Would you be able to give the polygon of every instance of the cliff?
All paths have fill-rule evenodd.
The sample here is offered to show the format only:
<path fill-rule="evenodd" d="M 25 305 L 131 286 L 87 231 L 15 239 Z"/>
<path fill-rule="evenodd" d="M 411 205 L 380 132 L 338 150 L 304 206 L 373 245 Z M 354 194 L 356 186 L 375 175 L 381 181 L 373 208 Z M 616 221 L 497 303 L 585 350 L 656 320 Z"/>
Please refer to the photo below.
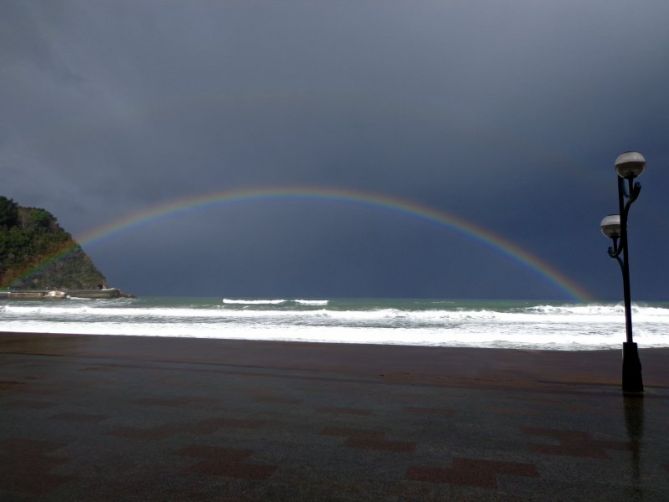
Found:
<path fill-rule="evenodd" d="M 0 196 L 0 288 L 29 289 L 93 289 L 106 283 L 106 279 L 68 232 L 61 228 L 56 218 L 44 209 L 18 206 L 13 200 Z"/>

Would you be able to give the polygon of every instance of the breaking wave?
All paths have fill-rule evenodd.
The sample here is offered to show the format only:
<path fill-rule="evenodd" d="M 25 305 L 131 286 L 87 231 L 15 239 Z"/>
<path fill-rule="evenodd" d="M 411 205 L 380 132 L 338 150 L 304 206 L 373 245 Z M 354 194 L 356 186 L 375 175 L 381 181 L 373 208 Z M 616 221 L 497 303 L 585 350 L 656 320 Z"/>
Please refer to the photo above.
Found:
<path fill-rule="evenodd" d="M 624 314 L 622 305 L 589 304 L 585 305 L 465 302 L 415 300 L 392 300 L 238 299 L 218 300 L 180 299 L 128 299 L 103 301 L 19 302 L 0 302 L 0 331 L 161 336 L 325 342 L 449 346 L 523 348 L 565 350 L 619 349 L 624 338 Z M 669 347 L 669 307 L 662 305 L 634 305 L 634 336 L 640 347 Z"/>
<path fill-rule="evenodd" d="M 223 304 L 236 305 L 276 305 L 281 304 L 286 302 L 288 300 L 280 299 L 265 299 L 254 300 L 246 299 L 232 299 L 224 298 L 222 301 Z"/>

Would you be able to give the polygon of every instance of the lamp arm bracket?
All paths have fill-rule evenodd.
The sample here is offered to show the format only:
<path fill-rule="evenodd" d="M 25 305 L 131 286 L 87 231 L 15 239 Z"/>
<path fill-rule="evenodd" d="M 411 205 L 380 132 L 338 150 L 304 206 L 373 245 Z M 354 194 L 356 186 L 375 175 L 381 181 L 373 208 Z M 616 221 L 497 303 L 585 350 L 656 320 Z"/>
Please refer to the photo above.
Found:
<path fill-rule="evenodd" d="M 637 199 L 641 190 L 641 186 L 637 181 L 634 185 L 631 191 L 631 195 L 627 199 L 624 205 L 622 214 L 621 215 L 621 221 L 625 226 L 627 221 L 628 217 L 629 210 L 631 206 Z"/>
<path fill-rule="evenodd" d="M 638 197 L 640 193 L 641 189 L 641 185 L 639 182 L 635 182 L 631 188 L 631 191 L 628 204 L 630 204 L 634 202 Z M 630 184 L 631 186 L 631 181 Z"/>
<path fill-rule="evenodd" d="M 611 258 L 616 258 L 620 255 L 622 251 L 622 247 L 620 244 L 619 238 L 618 237 L 614 237 L 613 239 L 612 237 L 612 244 L 613 245 L 608 248 L 608 253 Z"/>
<path fill-rule="evenodd" d="M 615 256 L 615 258 L 618 263 L 620 267 L 621 272 L 624 276 L 624 266 L 623 261 L 619 255 L 619 252 L 618 255 Z"/>
<path fill-rule="evenodd" d="M 608 253 L 611 258 L 618 259 L 622 251 L 622 248 L 614 247 L 609 247 L 608 249 Z"/>
<path fill-rule="evenodd" d="M 622 192 L 625 199 L 627 199 L 627 203 L 628 205 L 634 202 L 638 197 L 640 193 L 641 189 L 641 185 L 637 180 L 636 182 L 631 178 L 626 178 L 627 183 L 622 183 Z"/>

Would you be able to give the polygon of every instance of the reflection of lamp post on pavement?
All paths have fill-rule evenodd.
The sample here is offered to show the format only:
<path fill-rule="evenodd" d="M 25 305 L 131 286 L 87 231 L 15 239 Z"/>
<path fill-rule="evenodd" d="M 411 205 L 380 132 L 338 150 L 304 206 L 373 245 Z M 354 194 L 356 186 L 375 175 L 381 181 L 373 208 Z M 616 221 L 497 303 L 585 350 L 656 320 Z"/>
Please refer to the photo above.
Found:
<path fill-rule="evenodd" d="M 644 171 L 645 163 L 644 156 L 637 152 L 627 152 L 620 155 L 616 160 L 615 164 L 618 180 L 619 214 L 606 216 L 600 224 L 603 234 L 612 239 L 612 245 L 608 251 L 610 256 L 615 259 L 620 265 L 623 277 L 624 298 L 626 327 L 626 340 L 623 344 L 623 364 L 622 379 L 623 393 L 643 393 L 642 370 L 637 348 L 637 344 L 633 342 L 628 249 L 627 224 L 629 209 L 640 193 L 641 185 L 633 180 Z"/>

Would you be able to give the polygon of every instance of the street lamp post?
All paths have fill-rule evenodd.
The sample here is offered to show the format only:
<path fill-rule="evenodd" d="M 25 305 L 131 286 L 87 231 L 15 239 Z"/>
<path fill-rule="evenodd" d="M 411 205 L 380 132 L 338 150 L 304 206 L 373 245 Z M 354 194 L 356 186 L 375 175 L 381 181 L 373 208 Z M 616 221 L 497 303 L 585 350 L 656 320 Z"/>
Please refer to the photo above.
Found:
<path fill-rule="evenodd" d="M 626 340 L 623 344 L 623 358 L 622 385 L 624 393 L 643 393 L 642 370 L 637 345 L 633 340 L 631 301 L 627 227 L 628 215 L 630 207 L 638 197 L 642 186 L 634 181 L 636 177 L 640 176 L 645 167 L 645 159 L 639 152 L 625 152 L 616 159 L 615 166 L 618 177 L 618 192 L 619 214 L 609 215 L 604 218 L 600 225 L 602 232 L 608 237 L 612 239 L 612 245 L 608 250 L 609 255 L 619 263 L 623 278 L 623 283 L 626 329 Z"/>

